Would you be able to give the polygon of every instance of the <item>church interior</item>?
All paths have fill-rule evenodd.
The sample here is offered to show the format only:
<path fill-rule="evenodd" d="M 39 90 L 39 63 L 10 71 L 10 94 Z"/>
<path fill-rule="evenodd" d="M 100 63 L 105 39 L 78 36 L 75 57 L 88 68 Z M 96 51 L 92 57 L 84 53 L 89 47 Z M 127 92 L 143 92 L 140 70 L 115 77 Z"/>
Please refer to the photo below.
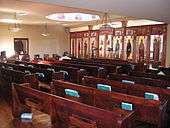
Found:
<path fill-rule="evenodd" d="M 106 0 L 104 1 L 86 0 L 0 0 L 0 128 L 170 128 L 170 27 L 170 16 L 169 12 L 170 1 L 154 0 L 146 1 L 126 0 Z"/>

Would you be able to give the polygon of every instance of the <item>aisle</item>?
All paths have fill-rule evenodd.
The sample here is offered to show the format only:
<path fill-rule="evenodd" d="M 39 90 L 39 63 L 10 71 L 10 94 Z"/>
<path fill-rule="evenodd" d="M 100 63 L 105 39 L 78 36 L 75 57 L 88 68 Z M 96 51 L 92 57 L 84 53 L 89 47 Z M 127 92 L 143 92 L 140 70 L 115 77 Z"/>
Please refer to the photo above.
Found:
<path fill-rule="evenodd" d="M 4 99 L 0 96 L 0 128 L 50 128 L 51 126 L 50 120 L 50 116 L 49 116 L 46 114 L 42 113 L 38 111 L 33 111 L 33 119 L 32 123 L 24 123 L 18 120 L 12 120 L 12 115 L 11 108 Z"/>

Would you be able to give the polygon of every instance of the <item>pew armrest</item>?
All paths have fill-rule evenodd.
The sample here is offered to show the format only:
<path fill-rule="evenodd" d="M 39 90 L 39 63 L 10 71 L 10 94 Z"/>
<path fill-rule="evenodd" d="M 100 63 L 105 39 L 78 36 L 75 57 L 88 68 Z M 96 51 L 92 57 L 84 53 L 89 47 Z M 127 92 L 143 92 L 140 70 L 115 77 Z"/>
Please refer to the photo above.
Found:
<path fill-rule="evenodd" d="M 82 83 L 82 79 L 87 73 L 88 72 L 84 69 L 81 69 L 77 71 L 78 76 L 77 74 L 78 78 L 77 76 L 77 82 L 78 84 Z"/>
<path fill-rule="evenodd" d="M 26 98 L 25 100 L 25 104 L 30 107 L 41 111 L 42 109 L 42 103 L 39 102 L 31 99 L 30 98 Z"/>
<path fill-rule="evenodd" d="M 73 127 L 88 128 L 97 128 L 96 122 L 89 119 L 87 119 L 83 117 L 81 117 L 77 115 L 71 115 L 69 118 L 70 121 L 69 124 L 72 128 Z"/>

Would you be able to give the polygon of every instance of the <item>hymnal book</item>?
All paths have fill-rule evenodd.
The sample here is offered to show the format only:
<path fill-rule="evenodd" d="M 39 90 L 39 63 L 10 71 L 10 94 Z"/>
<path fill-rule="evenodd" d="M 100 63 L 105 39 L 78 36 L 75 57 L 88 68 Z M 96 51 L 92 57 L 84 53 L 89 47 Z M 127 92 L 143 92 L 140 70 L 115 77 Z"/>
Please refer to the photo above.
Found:
<path fill-rule="evenodd" d="M 98 89 L 106 91 L 111 91 L 111 86 L 103 84 L 97 84 L 97 89 Z"/>
<path fill-rule="evenodd" d="M 121 105 L 121 107 L 122 109 L 132 111 L 133 109 L 133 105 L 129 103 L 122 102 Z"/>
<path fill-rule="evenodd" d="M 134 81 L 126 80 L 122 80 L 122 83 L 131 84 L 135 84 L 135 82 Z"/>
<path fill-rule="evenodd" d="M 71 96 L 76 97 L 80 97 L 79 93 L 78 92 L 78 91 L 70 89 L 65 89 L 65 94 Z"/>
<path fill-rule="evenodd" d="M 159 96 L 158 95 L 153 93 L 145 92 L 144 96 L 146 100 L 147 99 L 154 100 L 159 100 Z"/>

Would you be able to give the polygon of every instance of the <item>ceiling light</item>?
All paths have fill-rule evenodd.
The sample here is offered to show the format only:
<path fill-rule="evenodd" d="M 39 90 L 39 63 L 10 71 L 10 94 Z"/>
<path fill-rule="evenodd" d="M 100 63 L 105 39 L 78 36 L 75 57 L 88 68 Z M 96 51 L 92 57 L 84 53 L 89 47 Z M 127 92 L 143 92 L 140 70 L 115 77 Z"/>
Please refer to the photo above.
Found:
<path fill-rule="evenodd" d="M 29 15 L 27 13 L 23 12 L 17 12 L 16 15 L 18 16 L 22 16 Z"/>
<path fill-rule="evenodd" d="M 71 22 L 76 21 L 91 21 L 98 20 L 101 18 L 97 15 L 88 14 L 82 13 L 55 13 L 57 14 L 53 14 L 46 16 L 47 19 L 59 21 L 73 21 Z"/>
<path fill-rule="evenodd" d="M 48 34 L 50 33 L 42 33 L 41 35 L 45 37 L 50 35 Z"/>
<path fill-rule="evenodd" d="M 102 26 L 100 27 L 100 31 L 108 31 L 108 32 L 113 30 L 113 28 L 110 24 L 109 18 L 107 13 L 105 13 L 102 19 Z"/>
<path fill-rule="evenodd" d="M 0 22 L 5 23 L 21 23 L 22 21 L 23 20 L 11 19 L 0 19 Z"/>
<path fill-rule="evenodd" d="M 16 12 L 14 18 L 15 19 L 7 19 L 3 21 L 6 21 L 6 23 L 13 23 L 13 25 L 9 25 L 8 30 L 11 32 L 17 32 L 21 30 L 19 23 L 23 21 L 22 20 L 18 20 L 17 17 Z"/>
<path fill-rule="evenodd" d="M 50 35 L 48 32 L 47 26 L 47 22 L 46 24 L 45 22 L 44 31 L 41 35 L 45 37 L 46 37 Z"/>
<path fill-rule="evenodd" d="M 17 32 L 21 30 L 21 28 L 17 27 L 9 27 L 8 31 L 9 30 L 11 32 Z"/>

